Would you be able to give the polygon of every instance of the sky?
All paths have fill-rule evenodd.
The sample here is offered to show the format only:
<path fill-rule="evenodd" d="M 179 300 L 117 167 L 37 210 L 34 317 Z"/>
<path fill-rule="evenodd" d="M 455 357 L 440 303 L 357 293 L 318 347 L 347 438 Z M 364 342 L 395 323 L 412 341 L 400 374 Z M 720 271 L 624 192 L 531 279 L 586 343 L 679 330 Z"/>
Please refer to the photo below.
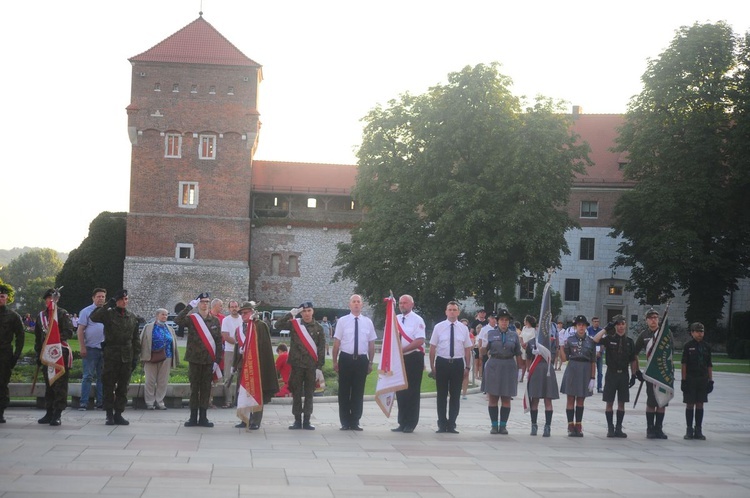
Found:
<path fill-rule="evenodd" d="M 0 218 L 0 248 L 47 247 L 66 252 L 78 247 L 88 233 L 89 224 L 100 212 L 129 210 L 130 149 L 125 108 L 130 103 L 130 58 L 145 51 L 198 18 L 199 13 L 244 54 L 263 66 L 259 108 L 262 124 L 256 159 L 284 161 L 353 164 L 367 111 L 407 92 L 418 94 L 447 81 L 447 74 L 481 63 L 500 62 L 500 71 L 513 80 L 512 92 L 531 103 L 538 94 L 582 107 L 584 113 L 624 113 L 631 97 L 639 93 L 647 61 L 658 57 L 671 42 L 678 28 L 696 23 L 725 21 L 740 35 L 750 30 L 750 5 L 738 0 L 632 0 L 628 2 L 572 1 L 429 0 L 110 0 L 40 0 L 33 2 L 18 0 L 3 3 L 4 25 L 0 33 L 4 68 L 0 91 L 3 100 L 0 131 L 8 148 L 2 159 L 0 179 L 3 212 Z"/>

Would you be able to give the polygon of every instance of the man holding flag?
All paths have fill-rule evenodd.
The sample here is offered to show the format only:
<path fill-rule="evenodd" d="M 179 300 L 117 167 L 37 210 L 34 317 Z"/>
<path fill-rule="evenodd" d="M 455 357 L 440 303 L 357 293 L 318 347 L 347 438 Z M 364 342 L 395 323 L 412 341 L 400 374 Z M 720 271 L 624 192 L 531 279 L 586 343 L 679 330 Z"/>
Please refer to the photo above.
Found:
<path fill-rule="evenodd" d="M 288 363 L 291 367 L 291 372 L 288 383 L 293 397 L 292 411 L 295 421 L 288 428 L 292 430 L 302 429 L 311 430 L 316 429 L 310 422 L 310 418 L 313 411 L 313 402 L 316 380 L 316 370 L 322 369 L 325 362 L 325 351 L 327 343 L 327 338 L 322 326 L 314 318 L 313 302 L 306 301 L 297 308 L 292 309 L 289 314 L 277 322 L 277 327 L 281 330 L 291 330 L 290 339 L 290 349 Z M 302 318 L 295 318 L 298 314 Z M 304 394 L 304 407 L 302 399 Z"/>
<path fill-rule="evenodd" d="M 176 325 L 187 328 L 187 338 L 185 359 L 189 364 L 188 374 L 191 390 L 189 406 L 191 411 L 189 420 L 184 423 L 185 427 L 201 426 L 206 427 L 213 427 L 213 423 L 209 422 L 207 418 L 207 411 L 210 401 L 211 388 L 214 377 L 222 378 L 222 373 L 219 365 L 223 356 L 221 328 L 219 319 L 209 312 L 210 298 L 208 292 L 203 292 L 179 313 L 175 320 Z"/>
<path fill-rule="evenodd" d="M 663 423 L 666 407 L 673 396 L 674 368 L 672 358 L 673 349 L 671 332 L 667 325 L 666 315 L 659 328 L 659 313 L 651 307 L 645 314 L 647 327 L 640 335 L 635 342 L 635 351 L 640 353 L 645 347 L 647 355 L 647 366 L 643 378 L 647 383 L 647 401 L 646 414 L 648 439 L 667 439 L 668 437 L 663 431 Z"/>
<path fill-rule="evenodd" d="M 279 390 L 278 379 L 274 361 L 269 328 L 263 320 L 256 319 L 255 310 L 255 302 L 249 301 L 242 304 L 240 308 L 240 314 L 242 318 L 242 326 L 238 329 L 235 344 L 235 364 L 240 376 L 238 381 L 237 416 L 242 420 L 234 428 L 246 428 L 250 430 L 258 430 L 262 421 L 264 404 L 268 403 Z"/>
<path fill-rule="evenodd" d="M 413 311 L 414 303 L 412 296 L 405 294 L 399 298 L 398 305 L 401 312 L 396 318 L 396 324 L 400 337 L 407 388 L 395 392 L 398 405 L 398 427 L 391 430 L 394 432 L 412 433 L 418 424 L 420 411 L 421 385 L 424 368 L 424 360 L 425 324 L 423 319 Z"/>
<path fill-rule="evenodd" d="M 67 406 L 69 370 L 72 365 L 72 354 L 66 341 L 72 337 L 75 329 L 66 310 L 57 306 L 60 295 L 58 290 L 50 288 L 44 293 L 45 309 L 40 312 L 35 327 L 35 350 L 38 356 L 38 364 L 42 367 L 44 379 L 46 384 L 45 397 L 45 404 L 46 412 L 45 416 L 38 420 L 38 424 L 48 424 L 52 426 L 61 426 L 61 413 Z"/>

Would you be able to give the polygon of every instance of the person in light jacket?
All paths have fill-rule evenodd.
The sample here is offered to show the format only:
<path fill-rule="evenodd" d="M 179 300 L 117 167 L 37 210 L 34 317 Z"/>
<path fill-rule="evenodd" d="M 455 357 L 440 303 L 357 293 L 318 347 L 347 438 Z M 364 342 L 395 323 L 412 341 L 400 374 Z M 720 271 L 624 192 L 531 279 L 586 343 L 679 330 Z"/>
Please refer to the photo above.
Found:
<path fill-rule="evenodd" d="M 175 329 L 166 323 L 168 315 L 167 309 L 160 308 L 156 312 L 155 320 L 146 324 L 141 334 L 141 351 L 140 358 L 144 363 L 145 382 L 144 391 L 144 399 L 148 410 L 158 409 L 163 410 L 167 409 L 164 401 L 171 368 L 179 365 L 179 357 Z"/>

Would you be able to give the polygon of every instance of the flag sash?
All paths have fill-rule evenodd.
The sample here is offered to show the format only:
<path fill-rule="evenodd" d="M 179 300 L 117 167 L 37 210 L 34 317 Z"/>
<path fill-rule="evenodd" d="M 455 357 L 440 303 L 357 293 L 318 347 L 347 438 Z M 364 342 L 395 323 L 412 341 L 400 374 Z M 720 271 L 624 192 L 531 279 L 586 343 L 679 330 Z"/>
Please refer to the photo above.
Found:
<path fill-rule="evenodd" d="M 659 407 L 664 408 L 674 396 L 674 365 L 672 359 L 673 353 L 671 339 L 671 332 L 668 326 L 668 321 L 665 313 L 661 327 L 647 349 L 647 364 L 643 376 L 646 381 L 654 385 L 654 396 Z"/>
<path fill-rule="evenodd" d="M 409 388 L 405 373 L 405 369 L 398 324 L 395 311 L 395 300 L 392 296 L 384 300 L 388 303 L 386 307 L 386 316 L 381 354 L 381 359 L 378 370 L 378 378 L 375 396 L 376 402 L 386 416 L 389 417 L 395 400 L 395 392 Z"/>
<path fill-rule="evenodd" d="M 47 332 L 41 350 L 41 363 L 47 367 L 48 380 L 49 386 L 53 385 L 56 380 L 65 374 L 65 366 L 64 345 L 61 339 L 57 317 L 57 306 L 54 301 L 50 301 L 47 309 L 47 313 L 41 312 L 40 317 L 44 328 Z"/>
<path fill-rule="evenodd" d="M 400 336 L 408 343 L 410 344 L 415 340 L 408 335 L 408 333 L 407 335 L 398 321 L 396 318 L 396 325 L 398 329 Z M 425 351 L 423 346 L 420 346 L 417 350 L 423 353 Z"/>
<path fill-rule="evenodd" d="M 534 359 L 528 371 L 526 388 L 524 391 L 523 405 L 524 413 L 528 413 L 530 409 L 530 400 L 529 389 L 531 377 L 535 370 L 538 365 L 543 359 L 541 354 L 536 354 Z"/>
<path fill-rule="evenodd" d="M 296 334 L 300 339 L 305 348 L 316 363 L 318 360 L 317 347 L 315 343 L 307 329 L 304 324 L 299 318 L 294 318 L 291 322 Z"/>
<path fill-rule="evenodd" d="M 202 317 L 199 313 L 191 313 L 190 317 L 200 338 L 210 355 L 211 359 L 214 363 L 213 368 L 213 381 L 219 381 L 223 376 L 222 368 L 223 366 L 223 360 L 220 365 L 216 363 L 216 344 Z"/>
<path fill-rule="evenodd" d="M 259 411 L 263 409 L 263 397 L 259 362 L 257 334 L 251 320 L 248 328 L 242 365 L 239 384 L 239 391 L 237 403 L 237 417 L 241 419 L 245 424 L 249 426 L 249 418 L 252 413 Z"/>

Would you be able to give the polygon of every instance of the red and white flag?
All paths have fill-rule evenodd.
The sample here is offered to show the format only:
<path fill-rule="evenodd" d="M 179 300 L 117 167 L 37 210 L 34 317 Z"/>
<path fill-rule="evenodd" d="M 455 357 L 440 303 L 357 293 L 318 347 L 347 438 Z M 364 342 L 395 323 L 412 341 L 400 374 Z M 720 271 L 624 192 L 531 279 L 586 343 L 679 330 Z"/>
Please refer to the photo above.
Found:
<path fill-rule="evenodd" d="M 248 324 L 247 331 L 245 337 L 243 361 L 240 372 L 239 390 L 237 402 L 237 416 L 249 427 L 249 418 L 252 413 L 262 410 L 263 406 L 263 397 L 260 368 L 259 364 L 258 343 L 254 322 L 251 320 Z"/>
<path fill-rule="evenodd" d="M 41 363 L 47 367 L 49 385 L 51 385 L 60 377 L 65 374 L 65 359 L 64 354 L 57 317 L 57 306 L 53 299 L 49 301 L 47 312 L 40 312 L 40 318 L 47 333 L 41 349 Z"/>
<path fill-rule="evenodd" d="M 395 392 L 408 388 L 401 344 L 401 337 L 395 311 L 395 299 L 392 295 L 385 299 L 386 304 L 386 316 L 380 362 L 378 368 L 378 379 L 376 387 L 375 398 L 378 405 L 387 417 L 389 417 L 395 400 Z"/>

